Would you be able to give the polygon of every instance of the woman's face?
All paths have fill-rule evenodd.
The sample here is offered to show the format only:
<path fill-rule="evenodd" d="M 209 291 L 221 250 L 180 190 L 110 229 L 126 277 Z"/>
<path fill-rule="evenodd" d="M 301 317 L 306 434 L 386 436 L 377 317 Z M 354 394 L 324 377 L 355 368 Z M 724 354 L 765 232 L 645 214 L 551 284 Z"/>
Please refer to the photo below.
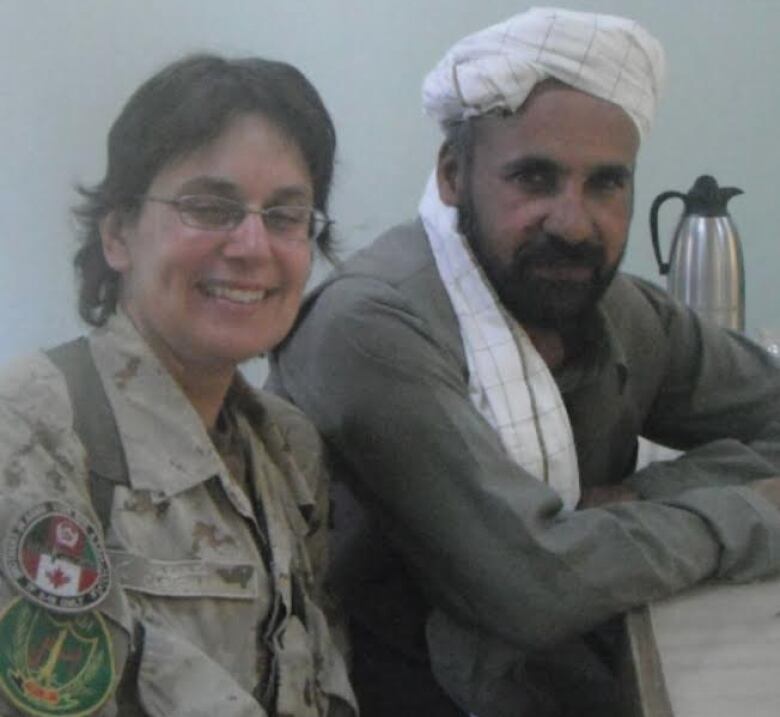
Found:
<path fill-rule="evenodd" d="M 183 223 L 175 206 L 155 201 L 145 201 L 137 218 L 125 223 L 110 217 L 102 225 L 104 250 L 109 265 L 121 274 L 120 303 L 162 362 L 176 375 L 202 369 L 232 372 L 237 363 L 274 347 L 287 334 L 297 314 L 311 265 L 311 241 L 284 240 L 267 230 L 260 214 L 248 214 L 234 230 L 197 229 Z M 255 210 L 281 205 L 312 205 L 313 193 L 311 179 L 299 148 L 275 126 L 260 115 L 240 115 L 230 122 L 215 140 L 162 168 L 148 189 L 147 196 L 166 199 L 195 195 L 229 198 Z"/>

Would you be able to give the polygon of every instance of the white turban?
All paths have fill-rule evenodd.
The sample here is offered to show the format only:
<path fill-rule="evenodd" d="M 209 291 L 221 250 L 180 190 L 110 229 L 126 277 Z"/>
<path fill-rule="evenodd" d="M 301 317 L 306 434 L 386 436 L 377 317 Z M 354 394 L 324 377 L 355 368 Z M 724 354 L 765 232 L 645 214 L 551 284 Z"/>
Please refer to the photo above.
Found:
<path fill-rule="evenodd" d="M 425 80 L 423 87 L 423 105 L 426 112 L 442 124 L 482 114 L 498 108 L 514 112 L 521 106 L 535 85 L 546 78 L 555 78 L 570 86 L 618 105 L 631 117 L 643 138 L 649 131 L 663 82 L 664 54 L 660 43 L 634 21 L 615 16 L 571 11 L 554 8 L 533 8 L 503 22 L 466 37 L 453 46 Z"/>

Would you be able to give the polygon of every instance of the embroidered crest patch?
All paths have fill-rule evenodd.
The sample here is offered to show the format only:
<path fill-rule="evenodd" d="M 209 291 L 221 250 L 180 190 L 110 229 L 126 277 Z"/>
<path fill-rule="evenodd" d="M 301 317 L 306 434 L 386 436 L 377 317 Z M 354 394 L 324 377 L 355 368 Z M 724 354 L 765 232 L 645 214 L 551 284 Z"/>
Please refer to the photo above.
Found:
<path fill-rule="evenodd" d="M 40 717 L 56 715 L 71 717 L 81 717 L 95 712 L 110 695 L 115 679 L 114 659 L 110 637 L 102 616 L 96 610 L 70 615 L 52 613 L 21 598 L 15 598 L 0 618 L 0 690 L 11 703 L 26 713 Z"/>
<path fill-rule="evenodd" d="M 105 598 L 110 584 L 109 566 L 99 534 L 93 525 L 78 512 L 63 504 L 55 502 L 44 502 L 26 512 L 11 528 L 4 541 L 3 556 L 7 577 L 28 597 L 40 605 L 59 612 L 80 612 L 95 606 Z"/>

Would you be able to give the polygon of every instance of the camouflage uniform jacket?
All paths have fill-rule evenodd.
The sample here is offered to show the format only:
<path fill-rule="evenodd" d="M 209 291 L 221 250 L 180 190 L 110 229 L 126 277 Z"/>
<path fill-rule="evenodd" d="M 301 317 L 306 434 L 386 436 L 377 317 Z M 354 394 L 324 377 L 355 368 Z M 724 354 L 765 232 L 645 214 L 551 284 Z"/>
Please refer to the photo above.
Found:
<path fill-rule="evenodd" d="M 85 610 L 99 613 L 110 637 L 111 687 L 95 707 L 100 715 L 127 714 L 261 717 L 266 714 L 311 717 L 357 713 L 342 658 L 334 645 L 320 603 L 326 556 L 327 486 L 319 439 L 307 419 L 277 397 L 256 393 L 252 419 L 235 405 L 230 410 L 246 450 L 251 475 L 243 486 L 229 471 L 192 406 L 125 317 L 119 314 L 89 336 L 89 346 L 107 395 L 125 454 L 129 485 L 115 485 L 104 543 L 111 579 L 106 598 Z M 103 520 L 90 502 L 89 458 L 73 427 L 73 412 L 65 379 L 43 352 L 11 365 L 0 377 L 0 534 L 10 535 L 20 516 L 42 504 L 68 506 L 97 527 Z M 28 604 L 4 566 L 0 579 L 0 611 L 6 623 L 13 623 L 9 606 Z M 53 659 L 38 699 L 69 697 L 66 670 Z M 16 672 L 36 686 L 36 659 L 31 648 L 16 652 Z M 28 713 L 50 714 L 10 697 L 5 687 L 0 694 L 0 714 Z M 39 622 L 58 613 L 36 606 Z M 7 646 L 0 645 L 0 659 L 10 660 Z M 19 624 L 0 625 L 23 636 Z M 118 697 L 130 679 L 129 699 Z M 263 695 L 271 694 L 272 705 L 263 709 Z M 32 644 L 36 633 L 30 628 L 27 641 Z"/>

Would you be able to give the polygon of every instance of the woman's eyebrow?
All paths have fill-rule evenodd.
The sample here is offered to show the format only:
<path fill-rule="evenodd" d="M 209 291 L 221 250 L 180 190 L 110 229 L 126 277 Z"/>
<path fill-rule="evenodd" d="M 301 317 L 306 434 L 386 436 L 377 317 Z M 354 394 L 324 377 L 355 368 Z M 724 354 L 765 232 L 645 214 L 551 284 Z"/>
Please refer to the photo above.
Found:
<path fill-rule="evenodd" d="M 201 175 L 187 180 L 180 186 L 178 191 L 179 195 L 200 193 L 211 194 L 238 199 L 241 197 L 241 192 L 235 183 L 224 178 L 207 175 Z"/>
<path fill-rule="evenodd" d="M 312 202 L 312 193 L 310 187 L 303 185 L 291 185 L 276 189 L 270 196 L 265 206 L 288 204 L 291 203 L 296 204 Z"/>

